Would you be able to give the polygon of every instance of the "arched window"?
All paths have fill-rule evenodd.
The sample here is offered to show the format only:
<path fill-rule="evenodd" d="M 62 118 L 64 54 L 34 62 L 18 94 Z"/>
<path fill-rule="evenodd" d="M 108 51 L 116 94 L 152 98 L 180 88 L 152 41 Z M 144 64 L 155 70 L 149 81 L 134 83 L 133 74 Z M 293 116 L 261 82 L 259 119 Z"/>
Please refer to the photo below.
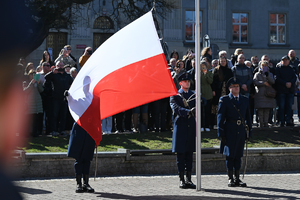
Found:
<path fill-rule="evenodd" d="M 114 29 L 114 25 L 112 20 L 110 20 L 112 19 L 106 16 L 101 16 L 97 18 L 94 23 L 93 28 L 96 29 Z"/>

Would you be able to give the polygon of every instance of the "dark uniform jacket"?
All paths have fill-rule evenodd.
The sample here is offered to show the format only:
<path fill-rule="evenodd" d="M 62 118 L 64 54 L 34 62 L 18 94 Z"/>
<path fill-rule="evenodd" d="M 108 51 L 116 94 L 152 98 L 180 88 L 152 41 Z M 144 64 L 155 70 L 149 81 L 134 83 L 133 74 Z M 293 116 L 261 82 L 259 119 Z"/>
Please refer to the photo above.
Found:
<path fill-rule="evenodd" d="M 217 118 L 218 133 L 218 137 L 226 137 L 226 144 L 229 148 L 229 157 L 237 158 L 243 156 L 244 144 L 245 144 L 246 134 L 245 128 L 243 124 L 238 125 L 236 120 L 241 120 L 241 118 L 234 106 L 238 109 L 243 119 L 246 120 L 245 124 L 248 125 L 250 137 L 252 133 L 252 127 L 250 115 L 249 104 L 249 99 L 243 95 L 239 95 L 239 101 L 235 100 L 233 95 L 231 94 L 224 96 L 220 98 L 219 104 L 219 108 Z M 222 154 L 225 146 L 224 141 L 221 141 L 220 149 L 220 153 Z"/>
<path fill-rule="evenodd" d="M 194 152 L 195 150 L 196 125 L 195 117 L 191 116 L 192 117 L 188 117 L 188 113 L 194 106 L 195 108 L 195 100 L 188 102 L 189 106 L 185 106 L 183 102 L 183 98 L 179 95 L 181 95 L 187 100 L 191 97 L 191 99 L 195 99 L 194 91 L 193 93 L 190 89 L 186 94 L 182 89 L 179 89 L 178 94 L 178 95 L 170 97 L 170 104 L 174 114 L 175 115 L 173 132 L 172 149 L 173 152 L 183 153 L 186 152 Z"/>
<path fill-rule="evenodd" d="M 89 134 L 80 126 L 75 122 L 72 129 L 71 133 L 67 155 L 69 157 L 75 158 L 77 160 L 90 160 L 90 162 L 93 158 L 95 146 L 95 142 Z"/>

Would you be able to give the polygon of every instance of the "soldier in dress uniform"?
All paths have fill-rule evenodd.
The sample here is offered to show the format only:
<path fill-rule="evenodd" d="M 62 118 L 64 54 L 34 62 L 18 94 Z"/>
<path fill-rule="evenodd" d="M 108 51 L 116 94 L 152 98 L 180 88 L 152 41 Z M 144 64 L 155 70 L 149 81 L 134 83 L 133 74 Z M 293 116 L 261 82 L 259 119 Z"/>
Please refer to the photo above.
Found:
<path fill-rule="evenodd" d="M 195 118 L 195 94 L 190 89 L 190 81 L 191 77 L 189 73 L 184 73 L 177 78 L 181 87 L 178 91 L 178 94 L 170 98 L 170 104 L 174 114 L 174 124 L 172 146 L 172 151 L 177 153 L 177 165 L 180 181 L 179 187 L 184 189 L 187 188 L 196 188 L 196 187 L 191 180 L 191 175 L 193 159 L 193 152 L 195 152 L 196 123 Z M 186 170 L 186 179 L 185 181 L 184 174 Z"/>
<path fill-rule="evenodd" d="M 219 102 L 219 106 L 217 118 L 218 135 L 221 139 L 220 149 L 220 153 L 226 155 L 226 165 L 229 179 L 228 186 L 231 187 L 237 186 L 246 187 L 246 183 L 244 183 L 239 179 L 240 175 L 241 162 L 241 158 L 243 155 L 245 140 L 251 136 L 252 132 L 252 128 L 249 105 L 249 99 L 244 96 L 239 94 L 240 90 L 240 83 L 234 78 L 230 78 L 227 83 L 230 92 L 229 94 L 220 98 Z M 245 127 L 248 126 L 249 131 L 248 135 Z M 235 170 L 235 178 L 233 178 L 233 170 Z"/>
<path fill-rule="evenodd" d="M 69 157 L 75 158 L 75 164 L 74 164 L 76 180 L 77 184 L 76 191 L 74 192 L 79 193 L 86 192 L 93 193 L 94 189 L 89 185 L 89 180 L 90 164 L 93 158 L 95 146 L 95 142 L 91 136 L 80 126 L 75 122 L 72 129 L 69 144 L 67 155 Z M 83 178 L 84 183 L 83 185 L 81 180 Z"/>
<path fill-rule="evenodd" d="M 68 148 L 67 156 L 75 159 L 75 163 L 74 166 L 77 185 L 75 193 L 79 193 L 86 192 L 93 193 L 94 189 L 89 185 L 89 180 L 90 164 L 93 158 L 95 148 L 96 144 L 94 140 L 80 125 L 75 122 L 70 133 L 69 147 Z M 89 89 L 91 80 L 89 76 L 86 76 L 83 81 L 83 92 L 86 94 L 85 99 L 74 100 L 70 93 L 66 90 L 64 94 L 69 102 L 71 101 L 90 101 L 92 97 L 89 92 Z M 83 177 L 83 185 L 81 180 Z M 78 103 L 80 106 L 80 102 Z"/>

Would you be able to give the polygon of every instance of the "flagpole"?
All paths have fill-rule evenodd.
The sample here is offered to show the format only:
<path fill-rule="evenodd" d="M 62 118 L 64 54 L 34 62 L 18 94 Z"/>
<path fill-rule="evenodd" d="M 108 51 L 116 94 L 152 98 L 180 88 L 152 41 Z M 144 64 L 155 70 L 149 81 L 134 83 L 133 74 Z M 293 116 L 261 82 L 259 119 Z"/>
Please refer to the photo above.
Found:
<path fill-rule="evenodd" d="M 95 168 L 94 181 L 95 181 L 97 174 L 97 161 L 98 157 L 97 146 L 96 148 L 96 153 L 95 164 Z"/>
<path fill-rule="evenodd" d="M 196 117 L 196 175 L 197 181 L 196 190 L 199 191 L 201 190 L 201 87 L 200 82 L 201 84 L 201 79 L 200 62 L 200 0 L 195 0 L 195 14 L 196 18 L 195 35 L 195 59 L 196 63 L 195 67 L 196 77 L 195 83 L 196 87 Z"/>

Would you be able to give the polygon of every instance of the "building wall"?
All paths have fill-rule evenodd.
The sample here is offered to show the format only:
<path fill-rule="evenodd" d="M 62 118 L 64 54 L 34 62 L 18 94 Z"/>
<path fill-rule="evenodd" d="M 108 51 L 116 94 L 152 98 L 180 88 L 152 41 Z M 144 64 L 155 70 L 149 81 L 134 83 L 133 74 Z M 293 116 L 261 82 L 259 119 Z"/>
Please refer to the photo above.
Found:
<path fill-rule="evenodd" d="M 296 36 L 300 34 L 300 29 L 292 24 L 297 24 L 298 19 L 300 19 L 300 13 L 295 9 L 300 6 L 300 2 L 291 0 L 284 1 L 276 0 L 253 0 L 249 1 L 245 0 L 230 0 L 227 4 L 227 13 L 226 18 L 231 19 L 232 12 L 245 12 L 249 14 L 249 23 L 248 21 L 249 29 L 249 41 L 247 45 L 232 45 L 232 24 L 231 20 L 227 20 L 227 31 L 226 29 L 227 36 L 227 40 L 229 44 L 229 52 L 233 53 L 235 49 L 239 47 L 242 47 L 247 60 L 253 55 L 256 55 L 260 57 L 261 55 L 265 54 L 269 55 L 270 59 L 278 60 L 284 55 L 288 53 L 289 49 L 293 49 L 300 54 L 299 47 L 299 41 Z M 286 44 L 282 45 L 273 45 L 269 43 L 270 31 L 270 13 L 281 13 L 286 14 Z"/>
<path fill-rule="evenodd" d="M 243 48 L 246 59 L 250 59 L 254 54 L 260 57 L 264 54 L 268 54 L 271 59 L 276 60 L 287 54 L 289 49 L 294 49 L 300 56 L 300 41 L 298 37 L 300 30 L 298 23 L 300 16 L 298 9 L 300 5 L 300 1 L 290 0 L 285 1 L 277 0 L 200 0 L 200 9 L 202 12 L 202 37 L 207 33 L 210 37 L 211 43 L 215 50 L 226 50 L 229 57 L 234 52 L 236 48 Z M 186 52 L 190 48 L 195 49 L 195 43 L 189 43 L 185 42 L 185 11 L 190 10 L 195 11 L 195 0 L 174 0 L 175 4 L 177 8 L 167 15 L 166 19 L 161 21 L 161 25 L 164 39 L 168 44 L 170 53 L 174 50 L 178 51 L 181 58 Z M 76 49 L 76 44 L 84 44 L 87 46 L 93 46 L 93 33 L 103 31 L 93 29 L 93 24 L 96 18 L 106 13 L 111 13 L 110 3 L 106 1 L 106 6 L 101 5 L 95 1 L 89 6 L 83 6 L 81 15 L 83 19 L 79 19 L 73 30 L 61 30 L 68 33 L 68 42 L 72 47 L 72 54 L 78 59 L 82 54 L 84 49 Z M 286 14 L 286 44 L 282 45 L 270 45 L 269 38 L 270 27 L 269 23 L 270 19 L 270 13 L 282 13 Z M 244 12 L 248 13 L 248 44 L 232 44 L 232 12 Z M 43 50 L 46 48 L 46 40 L 42 45 L 28 56 L 27 61 L 33 61 L 36 67 L 42 57 Z M 115 27 L 111 32 L 116 32 L 128 23 L 121 16 L 118 21 L 114 19 Z M 58 56 L 53 55 L 54 59 Z M 119 24 L 115 22 L 119 21 Z"/>

